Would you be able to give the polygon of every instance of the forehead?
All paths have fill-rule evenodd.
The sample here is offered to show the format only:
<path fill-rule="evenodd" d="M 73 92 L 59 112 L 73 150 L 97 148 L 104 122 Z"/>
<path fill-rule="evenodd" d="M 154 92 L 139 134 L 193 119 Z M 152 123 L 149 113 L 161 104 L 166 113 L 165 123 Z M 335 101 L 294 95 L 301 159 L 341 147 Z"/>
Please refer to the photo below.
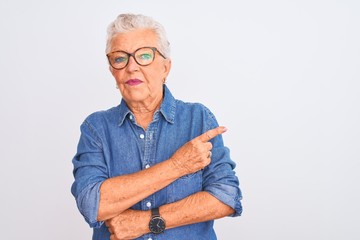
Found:
<path fill-rule="evenodd" d="M 119 33 L 115 35 L 112 39 L 110 43 L 110 52 L 122 50 L 128 52 L 132 52 L 139 48 L 144 47 L 157 47 L 157 43 L 158 39 L 156 34 L 153 30 L 147 29 L 136 29 L 138 30 L 134 30 L 124 33 Z"/>

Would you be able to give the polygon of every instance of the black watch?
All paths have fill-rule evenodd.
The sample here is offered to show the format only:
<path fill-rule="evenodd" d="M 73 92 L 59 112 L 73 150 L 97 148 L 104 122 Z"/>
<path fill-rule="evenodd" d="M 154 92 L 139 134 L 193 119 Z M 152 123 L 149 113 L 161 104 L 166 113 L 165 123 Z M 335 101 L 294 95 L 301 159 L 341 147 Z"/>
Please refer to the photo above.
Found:
<path fill-rule="evenodd" d="M 159 212 L 159 208 L 155 208 L 151 210 L 151 218 L 149 224 L 149 228 L 151 232 L 155 234 L 159 234 L 164 232 L 166 226 L 165 221 L 160 215 Z"/>

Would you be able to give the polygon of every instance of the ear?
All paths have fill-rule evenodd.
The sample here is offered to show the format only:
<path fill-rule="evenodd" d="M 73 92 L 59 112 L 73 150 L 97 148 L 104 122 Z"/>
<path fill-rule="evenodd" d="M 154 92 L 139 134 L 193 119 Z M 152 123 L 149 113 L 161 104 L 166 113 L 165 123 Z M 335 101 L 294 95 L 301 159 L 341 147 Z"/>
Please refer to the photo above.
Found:
<path fill-rule="evenodd" d="M 168 75 L 171 69 L 171 61 L 170 59 L 166 59 L 164 63 L 164 77 L 166 78 Z"/>

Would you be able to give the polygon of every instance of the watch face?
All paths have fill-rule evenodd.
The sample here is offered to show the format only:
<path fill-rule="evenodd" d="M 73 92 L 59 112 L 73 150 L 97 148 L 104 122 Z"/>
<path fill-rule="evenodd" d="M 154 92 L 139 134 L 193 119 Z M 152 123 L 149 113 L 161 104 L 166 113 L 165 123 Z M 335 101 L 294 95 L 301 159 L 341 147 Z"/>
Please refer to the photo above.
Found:
<path fill-rule="evenodd" d="M 156 217 L 152 218 L 149 224 L 149 228 L 151 232 L 157 234 L 162 233 L 165 229 L 165 221 L 160 217 Z"/>

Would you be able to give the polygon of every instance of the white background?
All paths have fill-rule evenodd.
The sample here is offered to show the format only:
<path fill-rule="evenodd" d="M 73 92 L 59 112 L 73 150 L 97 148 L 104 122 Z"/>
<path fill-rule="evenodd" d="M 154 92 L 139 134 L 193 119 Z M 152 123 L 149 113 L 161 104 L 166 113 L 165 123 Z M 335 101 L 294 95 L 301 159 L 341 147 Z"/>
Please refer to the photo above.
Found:
<path fill-rule="evenodd" d="M 120 13 L 130 12 L 150 15 L 162 23 L 167 30 L 172 49 L 173 68 L 168 79 L 168 85 L 175 97 L 187 101 L 202 102 L 214 112 L 220 124 L 227 126 L 229 130 L 224 136 L 225 144 L 230 147 L 232 156 L 237 163 L 236 171 L 240 178 L 243 195 L 243 217 L 219 219 L 215 224 L 220 239 L 261 240 L 295 240 L 312 239 L 317 240 L 360 239 L 360 195 L 359 191 L 360 143 L 360 32 L 360 2 L 356 0 L 321 0 L 187 1 L 146 0 L 130 1 L 89 1 L 1 0 L 0 5 L 0 134 L 1 162 L 0 175 L 1 239 L 27 239 L 82 240 L 91 239 L 91 231 L 77 210 L 69 188 L 73 180 L 71 159 L 75 153 L 81 121 L 90 113 L 116 105 L 121 101 L 108 69 L 104 53 L 107 25 Z"/>

